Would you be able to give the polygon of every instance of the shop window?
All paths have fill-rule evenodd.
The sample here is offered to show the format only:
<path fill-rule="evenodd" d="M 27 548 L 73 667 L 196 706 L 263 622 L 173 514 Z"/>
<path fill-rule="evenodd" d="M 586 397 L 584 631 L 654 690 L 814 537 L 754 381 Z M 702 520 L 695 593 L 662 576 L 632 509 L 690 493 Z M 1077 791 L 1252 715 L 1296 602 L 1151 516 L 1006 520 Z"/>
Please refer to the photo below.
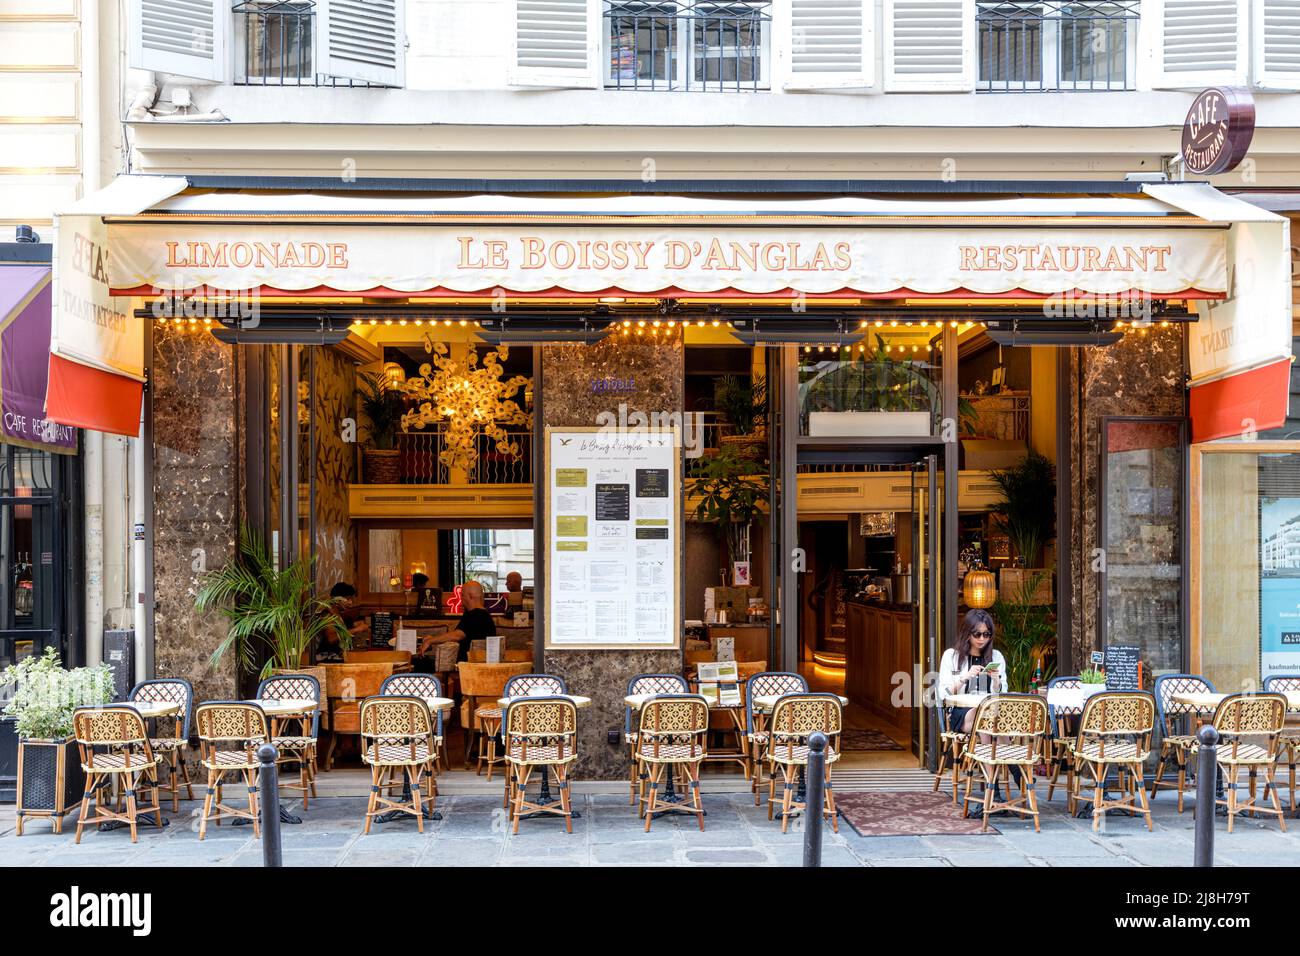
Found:
<path fill-rule="evenodd" d="M 62 637 L 61 603 L 64 589 L 60 571 L 67 568 L 61 516 L 57 511 L 60 468 L 66 463 L 47 452 L 0 444 L 0 668 L 42 650 L 45 645 L 58 645 Z M 68 459 L 74 468 L 80 460 Z"/>
<path fill-rule="evenodd" d="M 1200 454 L 1198 589 L 1199 598 L 1200 670 L 1223 692 L 1256 690 L 1268 675 L 1300 673 L 1300 453 L 1261 454 L 1218 445 Z"/>
<path fill-rule="evenodd" d="M 800 348 L 799 385 L 800 435 L 816 437 L 925 436 L 934 434 L 941 414 L 939 333 L 921 325 L 873 330 L 858 344 L 844 347 L 809 345 Z"/>
<path fill-rule="evenodd" d="M 1066 2 L 1028 2 L 1010 1 L 978 3 L 979 89 L 1002 92 L 1057 90 L 1131 90 L 1135 88 L 1136 61 L 1136 31 L 1140 13 L 1137 0 L 1092 3 Z"/>
<path fill-rule="evenodd" d="M 313 56 L 314 6 L 311 2 L 264 2 L 254 0 L 235 5 L 236 41 L 243 51 L 243 82 L 250 84 L 298 85 L 312 83 L 314 78 Z"/>
<path fill-rule="evenodd" d="M 653 0 L 607 0 L 604 15 L 608 70 L 604 84 L 611 89 L 728 91 L 765 89 L 769 87 L 771 0 L 680 0 L 666 3 Z"/>
<path fill-rule="evenodd" d="M 1184 665 L 1182 613 L 1183 541 L 1183 491 L 1184 423 L 1182 419 L 1108 418 L 1102 424 L 1102 462 L 1100 586 L 1103 644 L 1138 646 L 1146 685 L 1157 674 L 1181 671 Z"/>
<path fill-rule="evenodd" d="M 492 549 L 491 531 L 487 529 L 469 529 L 466 534 L 467 556 L 471 559 L 484 560 L 490 558 Z"/>

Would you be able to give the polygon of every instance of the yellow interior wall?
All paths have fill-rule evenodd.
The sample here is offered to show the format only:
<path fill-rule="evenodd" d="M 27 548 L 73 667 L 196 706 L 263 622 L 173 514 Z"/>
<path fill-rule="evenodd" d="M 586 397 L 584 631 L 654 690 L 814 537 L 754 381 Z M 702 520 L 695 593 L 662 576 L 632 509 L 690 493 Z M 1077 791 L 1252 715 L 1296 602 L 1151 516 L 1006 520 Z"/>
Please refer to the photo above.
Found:
<path fill-rule="evenodd" d="M 1030 440 L 1033 449 L 1054 463 L 1056 459 L 1057 395 L 1057 369 L 1058 349 L 1045 346 L 1033 346 L 1031 350 L 1031 407 Z"/>
<path fill-rule="evenodd" d="M 1201 670 L 1221 693 L 1256 689 L 1258 681 L 1260 552 L 1256 514 L 1258 503 L 1258 459 L 1252 454 L 1207 454 L 1202 456 L 1200 565 L 1201 649 Z"/>

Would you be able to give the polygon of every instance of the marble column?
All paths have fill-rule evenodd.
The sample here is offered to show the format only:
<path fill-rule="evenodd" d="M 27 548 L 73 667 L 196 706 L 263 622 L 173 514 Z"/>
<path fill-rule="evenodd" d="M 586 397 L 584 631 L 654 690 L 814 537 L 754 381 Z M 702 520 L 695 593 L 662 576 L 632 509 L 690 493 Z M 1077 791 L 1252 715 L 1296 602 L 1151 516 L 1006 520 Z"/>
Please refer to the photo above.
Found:
<path fill-rule="evenodd" d="M 1075 673 L 1088 662 L 1090 651 L 1100 649 L 1098 576 L 1094 568 L 1094 557 L 1100 548 L 1100 520 L 1101 434 L 1102 418 L 1109 416 L 1184 416 L 1186 397 L 1183 328 L 1175 324 L 1168 328 L 1153 327 L 1144 335 L 1130 333 L 1112 347 L 1073 348 L 1070 362 L 1071 496 L 1071 539 L 1069 548 L 1072 622 L 1072 656 Z"/>
<path fill-rule="evenodd" d="M 227 659 L 215 672 L 208 664 L 209 655 L 227 633 L 223 617 L 215 613 L 201 615 L 193 609 L 200 576 L 205 569 L 220 567 L 234 556 L 238 529 L 239 501 L 236 402 L 233 350 L 204 331 L 158 324 L 154 333 L 154 354 L 149 395 L 153 407 L 155 654 L 157 675 L 185 677 L 193 683 L 196 701 L 231 698 L 237 694 L 233 662 Z"/>
<path fill-rule="evenodd" d="M 627 402 L 628 414 L 682 411 L 684 387 L 684 351 L 680 339 L 655 343 L 642 343 L 614 336 L 594 346 L 549 346 L 542 348 L 541 405 L 544 425 L 554 427 L 596 426 L 600 411 L 618 412 L 619 402 Z M 628 679 L 641 672 L 681 672 L 682 654 L 679 650 L 546 650 L 545 671 L 564 676 L 572 692 L 593 698 L 592 706 L 579 713 L 579 760 L 575 775 L 587 779 L 620 779 L 626 777 L 626 749 L 621 740 L 624 715 L 623 699 Z M 610 379 L 634 382 L 632 393 L 613 396 L 597 393 L 592 382 Z M 608 731 L 618 731 L 619 744 L 612 745 L 607 742 Z M 538 522 L 545 521 L 543 500 L 538 507 Z"/>

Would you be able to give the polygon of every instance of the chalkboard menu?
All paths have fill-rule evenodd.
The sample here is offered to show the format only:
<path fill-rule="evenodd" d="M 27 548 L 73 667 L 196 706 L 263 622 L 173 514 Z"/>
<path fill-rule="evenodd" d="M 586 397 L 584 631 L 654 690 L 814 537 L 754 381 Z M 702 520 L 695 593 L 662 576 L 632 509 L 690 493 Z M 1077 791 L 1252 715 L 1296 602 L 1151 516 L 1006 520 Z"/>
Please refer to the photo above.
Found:
<path fill-rule="evenodd" d="M 393 636 L 393 619 L 391 613 L 383 612 L 377 612 L 371 615 L 371 632 L 370 641 L 372 646 L 378 646 L 387 647 Z"/>
<path fill-rule="evenodd" d="M 1133 691 L 1141 689 L 1139 675 L 1140 647 L 1135 645 L 1110 645 L 1105 648 L 1104 657 L 1104 666 L 1106 674 L 1106 688 L 1110 691 Z"/>

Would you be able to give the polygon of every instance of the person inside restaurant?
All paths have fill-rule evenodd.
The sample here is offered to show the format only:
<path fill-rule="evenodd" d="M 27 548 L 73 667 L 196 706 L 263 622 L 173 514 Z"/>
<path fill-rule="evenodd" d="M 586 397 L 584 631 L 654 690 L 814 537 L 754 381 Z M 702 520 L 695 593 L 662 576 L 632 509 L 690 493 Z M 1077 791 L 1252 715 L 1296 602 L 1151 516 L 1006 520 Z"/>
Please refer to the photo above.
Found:
<path fill-rule="evenodd" d="M 420 645 L 420 658 L 413 662 L 416 670 L 432 670 L 432 660 L 430 656 L 433 644 L 454 641 L 459 644 L 458 661 L 467 661 L 470 647 L 472 641 L 496 635 L 495 621 L 485 607 L 485 599 L 482 585 L 476 581 L 469 581 L 462 586 L 460 593 L 463 611 L 455 629 L 424 637 Z"/>
<path fill-rule="evenodd" d="M 506 592 L 507 608 L 510 612 L 523 610 L 524 605 L 524 596 L 522 588 L 522 575 L 516 571 L 510 571 L 506 577 Z"/>
<path fill-rule="evenodd" d="M 429 579 L 427 575 L 417 571 L 411 577 L 411 587 L 416 597 L 416 617 L 437 617 L 440 611 L 441 595 L 438 589 L 429 587 Z"/>
<path fill-rule="evenodd" d="M 965 693 L 1002 693 L 1006 687 L 1006 664 L 1001 652 L 993 648 L 994 623 L 991 615 L 984 609 L 970 609 L 963 618 L 954 647 L 947 649 L 941 659 L 936 689 L 941 704 L 951 695 Z M 974 708 L 952 708 L 949 718 L 949 730 L 970 733 L 975 714 Z"/>
<path fill-rule="evenodd" d="M 335 601 L 335 609 L 354 639 L 368 634 L 368 626 L 356 602 L 357 589 L 348 582 L 339 581 L 331 587 L 330 598 Z M 322 635 L 316 649 L 316 662 L 321 663 L 335 663 L 343 661 L 343 650 L 337 633 L 327 629 Z"/>

